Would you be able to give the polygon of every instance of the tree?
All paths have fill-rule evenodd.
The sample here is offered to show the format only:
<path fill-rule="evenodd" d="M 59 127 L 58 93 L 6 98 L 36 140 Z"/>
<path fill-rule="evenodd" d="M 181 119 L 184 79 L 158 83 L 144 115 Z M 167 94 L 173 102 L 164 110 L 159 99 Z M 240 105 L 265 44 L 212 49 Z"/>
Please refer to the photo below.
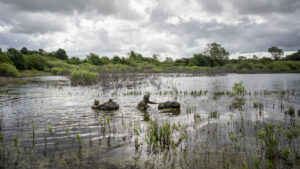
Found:
<path fill-rule="evenodd" d="M 115 55 L 112 59 L 112 63 L 115 64 L 121 63 L 120 62 L 121 60 L 119 56 Z"/>
<path fill-rule="evenodd" d="M 110 63 L 110 59 L 106 56 L 103 56 L 99 59 L 101 59 L 102 64 L 109 64 Z"/>
<path fill-rule="evenodd" d="M 63 60 L 67 60 L 68 58 L 68 57 L 65 50 L 60 48 L 56 51 L 55 57 L 56 55 L 56 58 Z"/>
<path fill-rule="evenodd" d="M 24 70 L 26 69 L 25 61 L 23 56 L 21 52 L 20 52 L 14 48 L 10 48 L 7 50 L 7 54 L 9 58 L 13 61 L 15 66 L 16 66 L 17 69 Z"/>
<path fill-rule="evenodd" d="M 38 49 L 38 54 L 44 56 L 48 53 L 42 49 Z M 67 59 L 68 59 L 68 58 L 67 57 Z"/>
<path fill-rule="evenodd" d="M 284 54 L 283 50 L 274 46 L 268 49 L 269 54 L 270 52 L 274 60 L 279 60 L 282 55 Z"/>
<path fill-rule="evenodd" d="M 169 64 L 173 63 L 174 62 L 172 58 L 170 57 L 166 57 L 165 61 L 164 62 L 164 63 Z"/>
<path fill-rule="evenodd" d="M 209 58 L 209 57 L 202 54 L 194 54 L 192 59 L 191 60 L 191 64 L 195 66 L 211 66 L 212 62 L 211 63 L 211 58 Z"/>
<path fill-rule="evenodd" d="M 2 48 L 0 48 L 0 54 L 3 53 Z"/>
<path fill-rule="evenodd" d="M 19 51 L 24 55 L 28 55 L 29 53 L 28 49 L 25 47 L 24 47 Z"/>
<path fill-rule="evenodd" d="M 89 53 L 91 54 L 87 56 L 87 58 L 88 62 L 94 65 L 102 65 L 103 64 L 101 60 L 98 55 L 97 55 L 93 53 Z"/>
<path fill-rule="evenodd" d="M 135 52 L 133 51 L 131 51 L 127 54 L 129 55 L 129 59 L 136 59 L 137 57 Z"/>
<path fill-rule="evenodd" d="M 258 56 L 254 54 L 253 57 L 254 60 L 258 60 Z"/>
<path fill-rule="evenodd" d="M 76 57 L 72 57 L 71 59 L 67 60 L 67 63 L 71 64 L 78 65 L 82 62 L 81 61 L 80 59 Z"/>
<path fill-rule="evenodd" d="M 244 56 L 238 56 L 238 60 L 241 61 L 248 59 Z"/>
<path fill-rule="evenodd" d="M 225 50 L 226 49 L 219 44 L 215 42 L 213 43 L 211 43 L 207 44 L 207 48 L 205 49 L 204 54 L 210 57 L 214 60 L 213 66 L 220 65 L 222 66 L 223 65 L 228 61 L 229 56 L 229 52 Z"/>
<path fill-rule="evenodd" d="M 290 55 L 286 56 L 286 59 L 289 60 L 300 60 L 300 50 L 298 50 L 298 51 Z"/>

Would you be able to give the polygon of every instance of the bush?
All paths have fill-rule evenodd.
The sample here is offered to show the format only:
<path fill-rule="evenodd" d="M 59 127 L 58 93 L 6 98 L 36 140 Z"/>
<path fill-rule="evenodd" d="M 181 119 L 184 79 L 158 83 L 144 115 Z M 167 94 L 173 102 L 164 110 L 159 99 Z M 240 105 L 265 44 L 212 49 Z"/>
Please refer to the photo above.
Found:
<path fill-rule="evenodd" d="M 32 54 L 34 55 L 25 55 L 24 58 L 27 65 L 27 69 L 29 69 L 44 70 L 45 68 L 47 63 L 47 59 L 46 58 L 42 56 L 37 54 Z"/>
<path fill-rule="evenodd" d="M 9 57 L 5 54 L 4 53 L 0 53 L 0 63 L 8 63 L 12 65 L 13 63 Z"/>
<path fill-rule="evenodd" d="M 64 68 L 68 68 L 69 69 L 74 68 L 77 66 L 75 65 L 68 65 L 70 64 L 63 62 L 65 61 L 59 60 L 55 60 L 57 61 L 50 61 L 48 62 L 48 66 L 51 68 L 55 67 Z"/>
<path fill-rule="evenodd" d="M 96 83 L 98 79 L 98 73 L 90 72 L 83 70 L 81 71 L 73 71 L 71 74 L 70 78 L 72 85 L 91 85 Z"/>
<path fill-rule="evenodd" d="M 98 71 L 98 66 L 93 65 L 88 63 L 84 63 L 77 66 L 80 68 L 78 69 L 82 70 L 91 71 L 89 72 L 94 72 Z"/>
<path fill-rule="evenodd" d="M 18 77 L 19 75 L 19 73 L 15 66 L 7 63 L 0 63 L 0 76 L 13 77 Z"/>
<path fill-rule="evenodd" d="M 70 71 L 69 70 L 65 68 L 54 67 L 51 69 L 51 73 L 55 75 L 69 75 L 70 73 Z"/>

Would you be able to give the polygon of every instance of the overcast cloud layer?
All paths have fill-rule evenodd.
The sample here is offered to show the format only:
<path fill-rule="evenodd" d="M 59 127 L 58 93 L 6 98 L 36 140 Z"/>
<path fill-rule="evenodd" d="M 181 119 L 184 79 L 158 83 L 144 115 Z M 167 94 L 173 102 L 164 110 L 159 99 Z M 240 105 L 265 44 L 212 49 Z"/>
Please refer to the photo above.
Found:
<path fill-rule="evenodd" d="M 234 56 L 244 53 L 265 52 L 270 46 L 277 46 L 287 51 L 295 51 L 300 49 L 300 0 L 294 0 L 198 0 L 174 0 L 170 1 L 156 0 L 64 0 L 57 1 L 48 0 L 0 0 L 0 47 L 4 49 L 11 47 L 20 48 L 24 46 L 30 49 L 37 49 L 42 48 L 48 51 L 64 48 L 70 56 L 84 57 L 91 52 L 97 53 L 101 56 L 125 55 L 128 51 L 133 50 L 148 56 L 159 54 L 163 57 L 170 56 L 174 58 L 190 57 L 195 53 L 199 53 L 203 51 L 207 43 L 214 42 L 220 43 Z"/>

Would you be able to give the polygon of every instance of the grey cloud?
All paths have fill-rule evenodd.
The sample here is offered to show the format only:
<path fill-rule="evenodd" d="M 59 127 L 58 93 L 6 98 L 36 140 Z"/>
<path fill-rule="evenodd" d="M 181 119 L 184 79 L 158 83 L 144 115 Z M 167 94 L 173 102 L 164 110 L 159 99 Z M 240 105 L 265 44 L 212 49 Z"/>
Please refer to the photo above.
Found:
<path fill-rule="evenodd" d="M 298 0 L 273 0 L 269 1 L 265 0 L 231 0 L 233 1 L 229 1 L 240 13 L 245 14 L 257 14 L 276 13 L 291 13 L 296 11 L 300 9 L 300 1 Z"/>
<path fill-rule="evenodd" d="M 63 0 L 59 1 L 47 0 L 0 0 L 0 47 L 15 47 L 42 48 L 55 50 L 59 47 L 65 48 L 70 55 L 85 55 L 91 52 L 112 56 L 118 53 L 124 53 L 128 50 L 135 50 L 142 53 L 161 53 L 184 57 L 188 57 L 203 50 L 203 46 L 199 46 L 199 40 L 203 40 L 203 43 L 210 42 L 219 42 L 231 53 L 243 53 L 265 51 L 271 46 L 277 46 L 287 50 L 298 50 L 300 42 L 300 22 L 298 18 L 300 14 L 300 0 L 275 0 L 271 1 L 259 0 L 248 1 L 244 0 L 215 0 L 211 1 L 201 0 L 190 0 L 186 2 L 187 6 L 186 11 L 183 1 L 166 2 L 158 0 L 153 9 L 146 9 L 140 13 L 138 9 L 132 9 L 130 0 L 119 1 L 115 0 L 110 1 L 102 0 Z M 178 18 L 179 22 L 175 24 L 165 22 L 170 18 Z M 82 24 L 82 20 L 88 20 L 92 28 Z M 190 12 L 188 7 L 192 4 L 198 4 Z M 233 24 L 225 22 L 228 18 L 237 22 Z M 10 27 L 9 31 L 3 31 L 4 27 Z M 264 21 L 257 22 L 255 16 Z M 209 16 L 210 18 L 201 18 L 201 16 Z M 196 12 L 199 7 L 199 13 Z"/>
<path fill-rule="evenodd" d="M 42 12 L 49 12 L 67 14 L 69 15 L 75 12 L 77 12 L 81 14 L 96 11 L 97 14 L 110 15 L 114 15 L 123 18 L 131 19 L 135 19 L 139 17 L 135 11 L 130 8 L 128 0 L 124 0 L 120 1 L 116 0 L 61 0 L 57 1 L 53 0 L 0 0 L 0 4 L 9 5 L 16 8 L 19 11 Z"/>
<path fill-rule="evenodd" d="M 219 13 L 223 11 L 223 8 L 219 1 L 220 0 L 203 0 L 199 1 L 196 1 L 202 6 L 202 10 L 209 11 L 207 12 L 214 13 Z"/>

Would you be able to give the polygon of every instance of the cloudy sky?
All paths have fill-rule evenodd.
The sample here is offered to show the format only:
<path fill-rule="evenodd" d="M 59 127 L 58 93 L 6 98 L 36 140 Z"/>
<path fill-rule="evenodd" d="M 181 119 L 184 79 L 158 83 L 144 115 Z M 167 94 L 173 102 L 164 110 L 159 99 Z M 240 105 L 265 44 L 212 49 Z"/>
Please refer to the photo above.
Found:
<path fill-rule="evenodd" d="M 295 51 L 300 49 L 300 0 L 181 0 L 93 0 L 61 0 L 57 1 L 51 0 L 0 0 L 0 47 L 4 49 L 11 47 L 20 48 L 24 46 L 30 49 L 37 49 L 42 48 L 48 51 L 64 48 L 70 56 L 84 57 L 91 52 L 97 53 L 101 56 L 125 55 L 128 51 L 133 50 L 148 56 L 159 54 L 163 57 L 170 56 L 174 58 L 191 57 L 193 53 L 199 53 L 203 51 L 207 43 L 214 42 L 222 44 L 233 56 L 243 54 L 265 52 L 270 46 L 277 46 L 287 51 Z"/>

